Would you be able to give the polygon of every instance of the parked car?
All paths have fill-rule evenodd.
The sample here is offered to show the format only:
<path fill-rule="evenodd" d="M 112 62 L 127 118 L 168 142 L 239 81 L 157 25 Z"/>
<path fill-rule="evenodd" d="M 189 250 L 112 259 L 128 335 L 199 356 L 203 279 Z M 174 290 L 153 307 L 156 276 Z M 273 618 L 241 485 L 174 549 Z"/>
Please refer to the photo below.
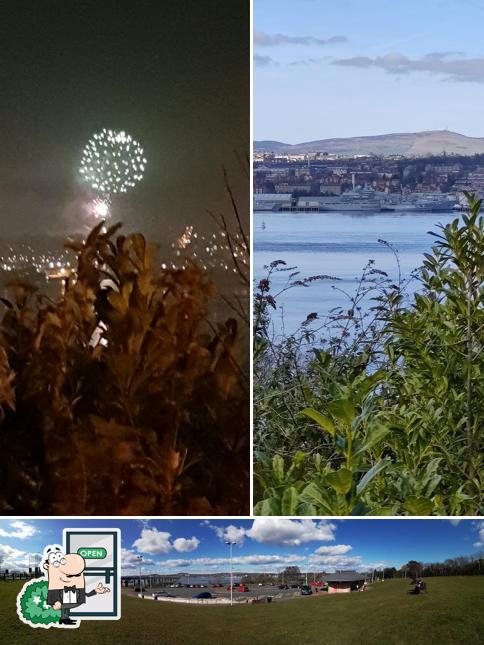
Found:
<path fill-rule="evenodd" d="M 301 586 L 297 584 L 292 584 L 291 587 L 291 589 L 297 589 Z"/>
<path fill-rule="evenodd" d="M 213 597 L 211 593 L 209 592 L 201 592 L 193 596 L 192 597 L 192 598 L 197 599 L 208 599 Z"/>
<path fill-rule="evenodd" d="M 165 597 L 174 598 L 175 596 L 163 590 L 162 591 L 156 592 L 152 594 L 152 595 L 155 600 L 159 597 Z"/>
<path fill-rule="evenodd" d="M 301 595 L 312 595 L 312 590 L 310 586 L 308 585 L 301 585 L 300 590 L 301 588 Z"/>
<path fill-rule="evenodd" d="M 288 590 L 289 588 L 290 587 L 286 584 L 282 584 L 278 586 L 278 589 L 283 590 Z"/>
<path fill-rule="evenodd" d="M 249 592 L 249 588 L 245 585 L 243 584 L 241 584 L 235 589 L 239 592 Z"/>

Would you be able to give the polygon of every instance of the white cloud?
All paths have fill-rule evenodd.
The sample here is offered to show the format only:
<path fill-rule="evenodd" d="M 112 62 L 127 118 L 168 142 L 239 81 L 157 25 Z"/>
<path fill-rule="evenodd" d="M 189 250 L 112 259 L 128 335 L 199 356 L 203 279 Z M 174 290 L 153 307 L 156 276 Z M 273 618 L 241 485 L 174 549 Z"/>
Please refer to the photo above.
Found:
<path fill-rule="evenodd" d="M 170 540 L 171 534 L 167 532 L 162 532 L 155 528 L 144 528 L 141 533 L 141 537 L 133 542 L 133 546 L 141 553 L 148 553 L 157 555 L 168 553 L 173 550 L 173 546 Z"/>
<path fill-rule="evenodd" d="M 307 58 L 298 59 L 290 62 L 289 65 L 292 66 L 307 66 L 314 65 L 320 62 L 321 59 L 312 58 L 310 57 L 305 57 Z"/>
<path fill-rule="evenodd" d="M 141 532 L 141 536 L 133 542 L 132 546 L 136 548 L 141 553 L 147 553 L 155 555 L 167 554 L 174 550 L 178 552 L 191 552 L 198 548 L 200 541 L 195 535 L 190 538 L 181 537 L 171 540 L 171 534 L 168 532 L 164 532 L 145 524 Z"/>
<path fill-rule="evenodd" d="M 472 545 L 476 548 L 480 548 L 484 546 L 484 528 L 483 528 L 481 529 L 480 529 L 478 534 L 479 536 L 479 540 Z"/>
<path fill-rule="evenodd" d="M 174 569 L 184 568 L 190 566 L 193 560 L 183 559 L 169 559 L 161 563 L 161 570 L 164 570 L 165 568 Z"/>
<path fill-rule="evenodd" d="M 365 56 L 334 60 L 332 64 L 363 69 L 374 68 L 382 69 L 388 73 L 400 75 L 415 72 L 425 72 L 441 76 L 447 80 L 463 82 L 473 82 L 484 83 L 484 57 L 464 58 L 457 52 L 431 52 L 419 58 L 412 59 L 403 54 L 396 52 L 392 52 L 373 58 Z"/>
<path fill-rule="evenodd" d="M 227 542 L 235 542 L 238 544 L 242 544 L 244 540 L 246 533 L 246 529 L 242 527 L 237 527 L 233 525 L 229 525 L 225 530 L 223 534 L 223 540 Z"/>
<path fill-rule="evenodd" d="M 233 563 L 239 565 L 260 565 L 279 564 L 283 565 L 292 564 L 297 562 L 301 562 L 302 558 L 298 555 L 254 555 L 250 556 L 244 556 L 236 558 L 233 558 Z"/>
<path fill-rule="evenodd" d="M 324 555 L 345 555 L 348 551 L 352 550 L 352 546 L 348 545 L 335 545 L 333 546 L 322 546 L 315 550 L 315 554 Z"/>
<path fill-rule="evenodd" d="M 9 526 L 14 530 L 10 530 L 10 531 L 0 528 L 0 537 L 5 537 L 14 538 L 22 540 L 33 536 L 37 531 L 37 530 L 33 525 L 23 521 L 18 520 L 9 523 Z"/>
<path fill-rule="evenodd" d="M 140 560 L 137 555 L 133 550 L 122 548 L 121 551 L 121 565 L 123 569 L 130 569 L 139 570 L 140 564 Z M 155 564 L 155 560 L 148 559 L 143 557 L 141 563 L 142 567 L 147 566 L 152 566 Z"/>
<path fill-rule="evenodd" d="M 253 41 L 255 46 L 270 47 L 281 45 L 314 45 L 323 46 L 347 42 L 347 37 L 339 35 L 330 37 L 326 39 L 317 38 L 309 36 L 292 36 L 280 33 L 271 35 L 259 30 L 254 31 Z"/>
<path fill-rule="evenodd" d="M 266 555 L 254 554 L 256 555 L 234 556 L 232 560 L 233 565 L 241 567 L 254 566 L 281 565 L 293 564 L 303 560 L 299 555 Z M 172 569 L 190 567 L 216 567 L 228 569 L 230 565 L 230 558 L 205 558 L 184 559 L 169 559 L 161 562 L 161 568 L 168 568 Z"/>
<path fill-rule="evenodd" d="M 378 562 L 370 563 L 366 563 L 359 568 L 358 570 L 362 571 L 381 570 L 390 565 L 387 561 L 376 561 Z"/>
<path fill-rule="evenodd" d="M 370 566 L 364 564 L 360 556 L 355 556 L 351 557 L 340 555 L 313 555 L 309 557 L 309 563 L 311 567 L 318 567 L 323 568 L 328 572 L 342 569 L 345 570 L 366 569 Z"/>
<path fill-rule="evenodd" d="M 200 540 L 193 535 L 191 539 L 183 538 L 179 538 L 175 539 L 173 543 L 174 549 L 178 552 L 190 552 L 196 550 L 200 543 Z"/>
<path fill-rule="evenodd" d="M 28 568 L 28 553 L 4 544 L 0 544 L 0 565 L 1 569 L 16 570 L 21 569 L 23 570 Z"/>
<path fill-rule="evenodd" d="M 254 54 L 253 59 L 254 61 L 254 65 L 258 67 L 268 67 L 273 65 L 277 65 L 277 63 L 272 57 L 264 55 Z"/>
<path fill-rule="evenodd" d="M 458 526 L 459 524 L 462 520 L 462 518 L 451 518 L 447 520 L 454 526 Z"/>
<path fill-rule="evenodd" d="M 323 569 L 328 573 L 335 571 L 370 571 L 373 569 L 381 569 L 387 566 L 386 561 L 368 563 L 363 561 L 359 555 L 352 556 L 338 555 L 311 555 L 309 558 L 309 564 L 311 568 L 319 568 Z"/>
<path fill-rule="evenodd" d="M 246 529 L 242 527 L 236 527 L 235 525 L 221 526 L 213 525 L 209 521 L 204 524 L 214 531 L 219 539 L 223 542 L 235 542 L 239 545 L 242 545 L 244 543 L 244 539 L 247 533 Z"/>
<path fill-rule="evenodd" d="M 323 520 L 321 521 L 309 520 L 293 520 L 281 518 L 266 518 L 262 517 L 254 519 L 251 529 L 246 531 L 246 535 L 258 542 L 283 546 L 297 546 L 307 542 L 316 541 L 331 541 L 335 539 L 334 533 L 336 525 Z"/>

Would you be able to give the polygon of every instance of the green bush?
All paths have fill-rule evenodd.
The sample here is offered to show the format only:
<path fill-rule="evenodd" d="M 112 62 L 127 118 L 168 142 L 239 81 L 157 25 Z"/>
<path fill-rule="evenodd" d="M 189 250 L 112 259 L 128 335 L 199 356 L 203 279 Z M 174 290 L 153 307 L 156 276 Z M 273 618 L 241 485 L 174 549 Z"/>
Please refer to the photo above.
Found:
<path fill-rule="evenodd" d="M 270 311 L 277 305 L 270 293 L 270 274 L 280 263 L 271 264 L 268 279 L 259 285 L 255 309 L 254 406 L 255 486 L 257 514 L 325 515 L 370 514 L 435 515 L 476 515 L 484 512 L 484 229 L 480 200 L 468 194 L 469 213 L 432 233 L 437 241 L 415 275 L 421 284 L 412 297 L 407 298 L 404 283 L 393 284 L 369 263 L 348 311 L 330 316 L 323 329 L 325 346 L 321 350 L 304 324 L 296 336 L 276 341 L 270 337 Z M 356 317 L 363 296 L 374 299 L 374 306 Z M 309 346 L 312 353 L 308 359 L 301 350 Z"/>
<path fill-rule="evenodd" d="M 25 585 L 20 594 L 17 603 L 18 610 L 22 618 L 33 626 L 42 626 L 46 627 L 57 624 L 60 619 L 61 612 L 54 610 L 51 606 L 46 604 L 48 589 L 48 582 L 45 580 L 33 580 Z"/>

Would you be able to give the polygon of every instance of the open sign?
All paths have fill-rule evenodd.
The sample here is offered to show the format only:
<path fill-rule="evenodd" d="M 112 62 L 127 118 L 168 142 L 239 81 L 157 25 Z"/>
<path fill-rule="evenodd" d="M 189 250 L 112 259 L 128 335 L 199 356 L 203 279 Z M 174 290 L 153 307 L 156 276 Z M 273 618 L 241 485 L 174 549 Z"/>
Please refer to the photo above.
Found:
<path fill-rule="evenodd" d="M 105 548 L 101 547 L 81 547 L 77 549 L 77 553 L 86 559 L 102 559 L 106 558 L 107 552 Z"/>

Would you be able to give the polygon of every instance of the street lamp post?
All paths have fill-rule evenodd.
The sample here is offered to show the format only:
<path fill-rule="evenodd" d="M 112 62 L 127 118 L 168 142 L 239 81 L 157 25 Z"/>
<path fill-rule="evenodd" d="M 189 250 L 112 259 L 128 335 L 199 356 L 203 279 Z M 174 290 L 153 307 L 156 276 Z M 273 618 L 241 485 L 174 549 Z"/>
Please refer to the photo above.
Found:
<path fill-rule="evenodd" d="M 230 550 L 230 601 L 231 607 L 233 604 L 233 560 L 232 556 L 233 550 L 233 546 L 237 543 L 234 541 L 226 541 L 225 543 L 229 546 Z"/>
<path fill-rule="evenodd" d="M 141 598 L 144 598 L 142 584 L 142 566 L 143 556 L 139 555 L 137 556 L 136 556 L 139 562 L 139 572 L 140 588 Z"/>

